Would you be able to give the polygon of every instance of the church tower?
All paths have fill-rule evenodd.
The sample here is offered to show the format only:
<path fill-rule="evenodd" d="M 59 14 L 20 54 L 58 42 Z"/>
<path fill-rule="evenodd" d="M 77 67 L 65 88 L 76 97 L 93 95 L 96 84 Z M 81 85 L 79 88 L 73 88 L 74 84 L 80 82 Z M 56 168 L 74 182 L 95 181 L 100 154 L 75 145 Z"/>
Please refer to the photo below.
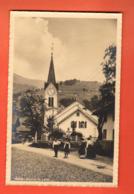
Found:
<path fill-rule="evenodd" d="M 49 70 L 47 82 L 45 83 L 44 88 L 45 92 L 44 93 L 45 103 L 46 111 L 45 109 L 45 114 L 44 123 L 46 122 L 48 118 L 54 116 L 56 113 L 57 115 L 58 103 L 58 84 L 56 82 L 55 72 L 54 68 L 53 53 L 52 51 L 51 53 L 51 57 Z"/>

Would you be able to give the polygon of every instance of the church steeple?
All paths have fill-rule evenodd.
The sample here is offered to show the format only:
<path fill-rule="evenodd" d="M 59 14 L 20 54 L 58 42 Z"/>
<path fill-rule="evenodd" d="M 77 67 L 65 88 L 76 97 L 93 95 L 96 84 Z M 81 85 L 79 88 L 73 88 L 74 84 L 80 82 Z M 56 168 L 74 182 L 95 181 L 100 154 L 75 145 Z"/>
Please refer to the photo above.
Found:
<path fill-rule="evenodd" d="M 58 84 L 56 82 L 55 71 L 54 67 L 53 52 L 53 44 L 52 42 L 51 52 L 51 56 L 49 69 L 47 82 L 45 83 L 44 88 L 45 90 L 49 84 L 52 83 L 56 88 L 57 90 L 58 88 Z"/>
<path fill-rule="evenodd" d="M 53 56 L 53 52 L 51 52 L 51 57 L 49 71 L 47 83 L 50 84 L 48 83 L 53 83 L 55 86 L 56 82 L 55 73 L 54 67 Z"/>

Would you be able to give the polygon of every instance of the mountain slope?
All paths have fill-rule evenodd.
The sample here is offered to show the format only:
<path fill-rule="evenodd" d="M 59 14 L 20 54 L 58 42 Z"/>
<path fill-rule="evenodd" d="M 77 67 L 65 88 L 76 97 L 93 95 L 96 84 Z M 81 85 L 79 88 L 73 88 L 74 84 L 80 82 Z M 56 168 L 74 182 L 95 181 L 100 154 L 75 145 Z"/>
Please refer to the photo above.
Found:
<path fill-rule="evenodd" d="M 13 87 L 14 93 L 15 93 L 28 90 L 29 89 L 39 88 L 43 88 L 43 81 L 39 80 L 37 80 L 25 78 L 19 75 L 15 74 L 13 76 Z"/>
<path fill-rule="evenodd" d="M 94 95 L 98 95 L 99 93 L 99 91 L 100 83 L 99 83 L 95 81 L 86 81 L 74 80 L 76 81 L 72 83 L 70 80 L 65 80 L 67 81 L 60 81 L 59 84 L 59 92 L 58 90 L 59 99 L 70 98 L 77 98 L 81 103 L 83 100 L 84 99 L 91 99 Z M 39 80 L 34 80 L 22 77 L 22 76 L 15 74 L 14 73 L 13 86 L 14 93 L 21 92 L 25 91 L 29 89 L 38 89 L 42 88 L 42 90 L 39 90 L 39 93 L 42 94 L 44 93 L 43 87 L 44 85 L 43 81 Z M 66 84 L 69 82 L 71 84 Z"/>

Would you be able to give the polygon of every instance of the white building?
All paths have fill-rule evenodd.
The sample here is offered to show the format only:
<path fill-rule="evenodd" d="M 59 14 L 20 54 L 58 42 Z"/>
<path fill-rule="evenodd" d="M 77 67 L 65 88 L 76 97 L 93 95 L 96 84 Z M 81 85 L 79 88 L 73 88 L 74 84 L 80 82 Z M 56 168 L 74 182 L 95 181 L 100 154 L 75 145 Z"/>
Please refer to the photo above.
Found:
<path fill-rule="evenodd" d="M 98 130 L 100 127 L 100 138 L 98 139 L 110 141 L 114 141 L 114 103 L 112 102 L 103 107 L 103 109 L 101 108 L 95 111 L 94 114 L 95 116 L 96 114 L 99 118 Z"/>
<path fill-rule="evenodd" d="M 76 133 L 77 132 L 80 133 L 85 137 L 89 137 L 90 135 L 93 137 L 97 138 L 98 136 L 97 124 L 98 122 L 97 117 L 92 115 L 92 114 L 89 110 L 85 109 L 85 107 L 77 101 L 65 108 L 61 111 L 59 111 L 58 100 L 58 85 L 56 82 L 54 67 L 53 58 L 53 53 L 51 53 L 51 58 L 49 71 L 47 83 L 45 83 L 44 92 L 45 103 L 46 109 L 44 117 L 44 122 L 45 126 L 47 126 L 48 118 L 53 117 L 54 119 L 55 127 L 57 127 L 61 129 L 61 130 L 65 132 L 69 129 L 72 133 L 74 129 Z"/>
<path fill-rule="evenodd" d="M 85 107 L 81 104 L 78 102 L 74 102 L 66 108 L 61 112 L 59 114 L 55 115 L 55 122 L 59 128 L 61 128 L 65 133 L 69 128 L 73 133 L 73 125 L 75 125 L 75 131 L 79 133 L 83 134 L 84 137 L 88 137 L 91 136 L 96 138 L 97 137 L 98 137 L 97 123 L 97 119 L 94 115 L 93 117 L 92 114 L 89 110 L 85 109 Z"/>

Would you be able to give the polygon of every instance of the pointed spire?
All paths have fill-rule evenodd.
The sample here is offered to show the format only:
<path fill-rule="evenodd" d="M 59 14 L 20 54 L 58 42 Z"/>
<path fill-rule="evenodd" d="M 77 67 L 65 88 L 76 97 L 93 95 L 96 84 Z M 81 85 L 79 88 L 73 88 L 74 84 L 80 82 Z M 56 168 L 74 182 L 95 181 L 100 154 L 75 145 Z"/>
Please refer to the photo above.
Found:
<path fill-rule="evenodd" d="M 53 44 L 52 42 L 51 53 L 51 57 L 49 71 L 47 83 L 51 83 L 56 84 L 55 72 L 54 68 L 53 55 Z"/>

